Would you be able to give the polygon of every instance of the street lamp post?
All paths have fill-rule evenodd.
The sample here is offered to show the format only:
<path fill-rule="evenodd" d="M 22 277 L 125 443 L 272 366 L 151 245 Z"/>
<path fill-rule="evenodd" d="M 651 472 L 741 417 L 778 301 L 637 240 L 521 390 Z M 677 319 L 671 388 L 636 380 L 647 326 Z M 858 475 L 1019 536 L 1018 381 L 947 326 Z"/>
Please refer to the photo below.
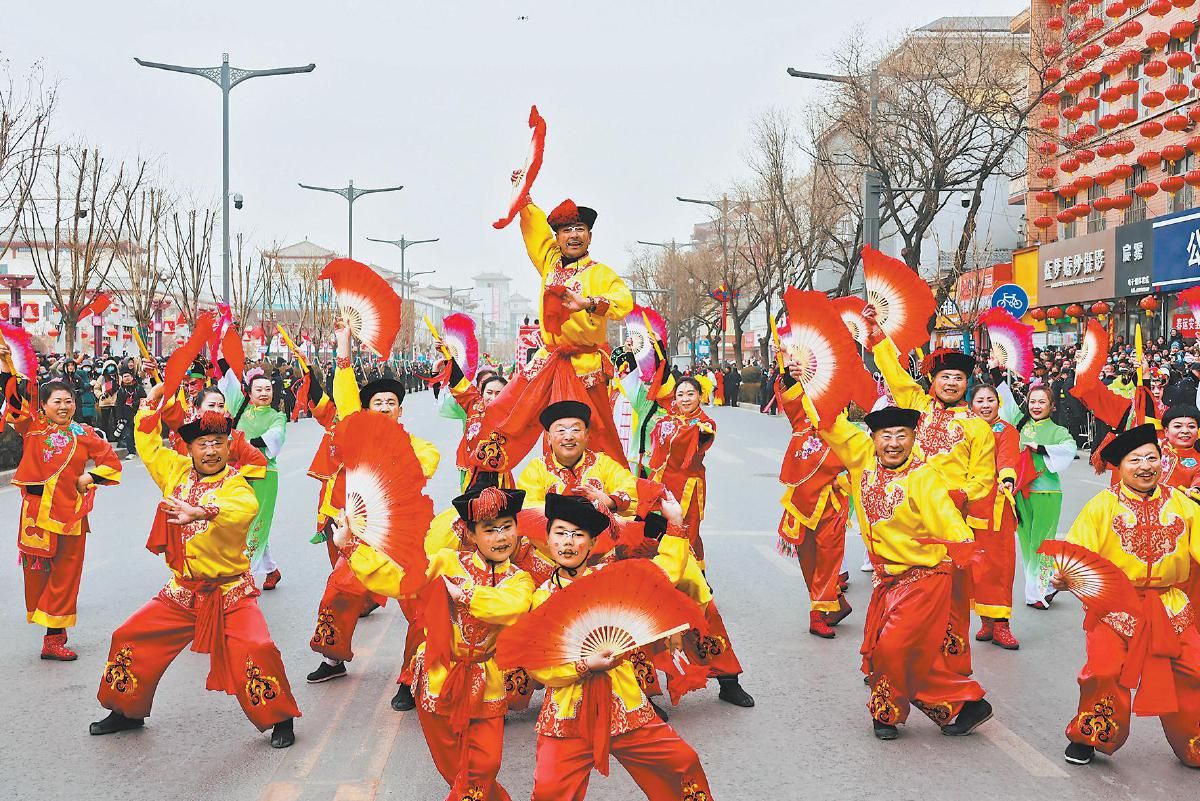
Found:
<path fill-rule="evenodd" d="M 353 210 L 355 200 L 361 196 L 378 193 L 400 191 L 404 186 L 397 186 L 369 189 L 358 189 L 354 187 L 353 180 L 349 180 L 348 185 L 342 188 L 319 187 L 300 183 L 299 187 L 311 190 L 327 192 L 339 195 L 348 201 L 348 249 L 347 256 L 353 259 Z"/>
<path fill-rule="evenodd" d="M 471 287 L 462 287 L 456 288 L 452 285 L 445 288 L 437 287 L 430 287 L 439 291 L 445 291 L 447 294 L 447 303 L 449 307 L 450 313 L 454 313 L 454 296 L 456 293 L 465 292 L 469 294 L 475 290 Z"/>
<path fill-rule="evenodd" d="M 405 287 L 408 281 L 416 275 L 429 274 L 435 271 L 432 270 L 409 274 L 406 270 L 405 261 L 405 253 L 409 247 L 420 244 L 438 242 L 439 238 L 416 240 L 409 240 L 403 235 L 399 240 L 389 240 L 367 237 L 367 241 L 390 244 L 397 247 L 401 250 L 401 263 L 400 267 L 401 277 L 401 299 L 403 304 L 405 297 Z"/>
<path fill-rule="evenodd" d="M 731 203 L 727 195 L 723 194 L 720 201 L 686 198 L 677 196 L 676 199 L 681 202 L 711 206 L 720 212 L 720 218 L 719 234 L 721 246 L 724 275 L 728 277 L 730 270 L 727 230 L 727 222 Z M 726 354 L 726 342 L 727 338 L 726 323 L 723 314 L 721 334 L 721 339 L 719 345 L 719 359 L 723 364 Z"/>
<path fill-rule="evenodd" d="M 222 91 L 222 152 L 223 188 L 222 192 L 223 256 L 223 278 L 222 282 L 223 300 L 228 303 L 230 296 L 230 227 L 229 222 L 230 208 L 229 171 L 229 95 L 232 88 L 251 78 L 312 72 L 316 66 L 314 62 L 303 66 L 252 70 L 230 67 L 228 53 L 222 53 L 222 64 L 218 67 L 191 67 L 147 61 L 135 57 L 135 62 L 141 66 L 169 71 L 198 75 L 216 84 Z"/>
<path fill-rule="evenodd" d="M 171 299 L 159 299 L 154 301 L 152 306 L 153 310 L 154 356 L 157 358 L 161 358 L 163 354 L 163 317 L 165 309 L 171 305 Z"/>

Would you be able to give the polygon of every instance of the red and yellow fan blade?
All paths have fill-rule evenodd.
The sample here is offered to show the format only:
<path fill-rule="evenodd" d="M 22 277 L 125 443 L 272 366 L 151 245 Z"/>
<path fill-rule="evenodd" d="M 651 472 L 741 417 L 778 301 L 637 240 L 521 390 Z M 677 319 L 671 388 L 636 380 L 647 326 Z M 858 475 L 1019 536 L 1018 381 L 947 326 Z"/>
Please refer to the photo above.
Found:
<path fill-rule="evenodd" d="M 703 614 L 698 604 L 676 589 L 661 569 L 648 560 L 635 559 L 615 563 L 582 577 L 560 591 L 553 593 L 545 603 L 520 618 L 516 624 L 504 630 L 497 641 L 496 660 L 502 668 L 526 667 L 536 669 L 568 664 L 605 651 L 622 654 L 680 632 L 704 626 Z"/>
<path fill-rule="evenodd" d="M 442 334 L 443 342 L 449 351 L 449 355 L 455 360 L 468 380 L 474 380 L 478 368 L 479 352 L 475 323 L 471 317 L 462 313 L 455 313 L 445 317 L 442 322 L 443 329 Z"/>
<path fill-rule="evenodd" d="M 405 574 L 400 587 L 402 594 L 414 594 L 424 584 L 428 560 L 424 547 L 424 540 L 434 516 L 433 502 L 423 491 L 426 481 L 407 432 L 402 425 L 377 412 L 359 411 L 348 416 L 334 430 L 333 447 L 343 466 L 345 493 L 345 511 L 350 531 L 362 541 L 382 553 L 402 568 Z"/>
<path fill-rule="evenodd" d="M 401 303 L 399 297 L 387 282 L 367 265 L 350 259 L 340 258 L 329 262 L 319 275 L 320 279 L 330 280 L 334 288 L 341 317 L 347 321 L 353 334 L 380 358 L 388 358 L 401 324 Z"/>
<path fill-rule="evenodd" d="M 239 380 L 245 375 L 245 355 L 241 336 L 233 325 L 229 325 L 225 330 L 221 343 L 220 355 L 230 367 Z"/>
<path fill-rule="evenodd" d="M 847 296 L 832 299 L 832 304 L 854 340 L 861 346 L 865 346 L 868 339 L 868 328 L 866 320 L 861 313 L 866 305 L 866 301 L 856 296 Z"/>
<path fill-rule="evenodd" d="M 783 298 L 788 318 L 786 327 L 780 327 L 781 343 L 785 352 L 785 363 L 799 362 L 803 371 L 799 380 L 819 417 L 817 424 L 830 424 L 851 401 L 875 394 L 874 385 L 864 367 L 858 349 L 829 299 L 823 293 L 789 288 Z"/>
<path fill-rule="evenodd" d="M 902 355 L 916 348 L 924 346 L 929 340 L 929 323 L 935 312 L 935 300 L 929 285 L 903 261 L 885 255 L 866 245 L 862 250 L 867 301 L 877 309 L 877 321 Z"/>
<path fill-rule="evenodd" d="M 991 345 L 991 354 L 1001 368 L 1013 373 L 1028 381 L 1032 374 L 1034 363 L 1032 340 L 1033 327 L 1018 321 L 1005 309 L 993 307 L 979 317 L 979 324 L 986 329 Z"/>
<path fill-rule="evenodd" d="M 1092 611 L 1102 615 L 1111 612 L 1121 612 L 1138 616 L 1141 608 L 1141 601 L 1132 582 L 1126 574 L 1109 560 L 1080 545 L 1060 540 L 1048 540 L 1039 547 L 1037 552 L 1052 559 L 1054 570 L 1066 580 L 1068 590 L 1074 594 Z"/>
<path fill-rule="evenodd" d="M 0 321 L 0 337 L 10 350 L 9 363 L 6 371 L 31 381 L 36 380 L 38 373 L 38 363 L 29 332 L 23 328 L 7 322 Z"/>
<path fill-rule="evenodd" d="M 143 432 L 149 432 L 155 430 L 159 424 L 161 410 L 167 401 L 175 398 L 187 373 L 208 342 L 214 330 L 215 318 L 211 312 L 205 312 L 198 315 L 189 340 L 172 352 L 163 369 L 163 388 L 159 408 L 152 414 L 143 419 L 140 427 Z"/>
<path fill-rule="evenodd" d="M 1093 319 L 1088 322 L 1087 328 L 1076 355 L 1076 387 L 1083 389 L 1099 381 L 1099 377 L 1103 366 L 1106 362 L 1108 354 L 1108 334 L 1103 325 L 1098 321 Z"/>
<path fill-rule="evenodd" d="M 527 203 L 532 186 L 542 166 L 547 127 L 546 123 L 539 113 L 535 104 L 530 109 L 528 124 L 531 131 L 530 149 L 521 171 L 521 177 L 513 186 L 509 206 L 504 216 L 492 224 L 495 229 L 503 229 L 512 222 Z"/>

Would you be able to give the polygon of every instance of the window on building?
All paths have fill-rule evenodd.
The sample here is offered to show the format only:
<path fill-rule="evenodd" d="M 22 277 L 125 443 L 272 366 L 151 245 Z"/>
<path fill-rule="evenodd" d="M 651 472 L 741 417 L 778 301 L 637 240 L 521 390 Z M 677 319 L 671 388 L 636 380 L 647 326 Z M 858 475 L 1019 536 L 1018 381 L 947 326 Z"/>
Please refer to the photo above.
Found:
<path fill-rule="evenodd" d="M 1092 233 L 1104 230 L 1106 226 L 1106 215 L 1102 212 L 1095 209 L 1095 202 L 1101 197 L 1105 196 L 1106 192 L 1106 188 L 1098 184 L 1095 184 L 1088 189 L 1088 202 L 1092 209 L 1087 219 L 1087 232 Z"/>
<path fill-rule="evenodd" d="M 1070 222 L 1062 224 L 1061 229 L 1062 231 L 1060 239 L 1070 239 L 1076 237 L 1077 224 L 1074 220 Z"/>
<path fill-rule="evenodd" d="M 1101 80 L 1093 89 L 1093 96 L 1097 98 L 1098 104 L 1092 120 L 1093 124 L 1098 124 L 1100 117 L 1110 113 L 1114 110 L 1113 105 L 1105 101 L 1101 98 L 1101 94 L 1110 86 L 1110 75 L 1103 74 Z"/>
<path fill-rule="evenodd" d="M 1168 206 L 1170 212 L 1176 212 L 1194 208 L 1194 191 L 1193 187 L 1186 185 L 1170 199 Z M 1175 162 L 1173 165 L 1167 164 L 1165 172 L 1169 175 L 1184 175 L 1194 167 L 1194 155 L 1190 151 L 1185 158 Z"/>
<path fill-rule="evenodd" d="M 1145 181 L 1147 173 L 1146 168 L 1140 165 L 1134 165 L 1132 175 L 1125 181 L 1125 192 L 1133 199 L 1130 207 L 1126 210 L 1124 222 L 1128 224 L 1142 221 L 1146 219 L 1147 208 L 1146 200 L 1133 192 L 1134 187 Z"/>

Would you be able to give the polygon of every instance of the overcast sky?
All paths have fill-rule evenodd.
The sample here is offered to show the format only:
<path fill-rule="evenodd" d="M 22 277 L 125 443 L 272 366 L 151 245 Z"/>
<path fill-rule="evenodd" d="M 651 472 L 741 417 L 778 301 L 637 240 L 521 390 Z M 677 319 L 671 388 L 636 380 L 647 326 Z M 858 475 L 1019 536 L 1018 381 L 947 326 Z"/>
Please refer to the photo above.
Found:
<path fill-rule="evenodd" d="M 308 239 L 345 252 L 347 204 L 337 196 L 300 190 L 297 181 L 328 186 L 406 186 L 402 192 L 362 198 L 355 206 L 355 257 L 396 268 L 399 250 L 364 238 L 441 238 L 408 251 L 409 269 L 438 269 L 433 282 L 462 284 L 481 270 L 508 272 L 527 295 L 536 287 L 515 226 L 500 232 L 491 228 L 509 199 L 508 173 L 525 159 L 528 105 L 536 103 L 549 125 L 545 162 L 533 196 L 546 209 L 568 196 L 599 211 L 592 253 L 621 271 L 634 240 L 686 239 L 704 209 L 675 202 L 676 194 L 704 197 L 743 175 L 748 129 L 755 116 L 772 107 L 796 110 L 819 96 L 819 87 L 785 75 L 787 65 L 821 69 L 847 34 L 861 28 L 882 39 L 950 14 L 1014 14 L 1024 5 L 1016 0 L 860 0 L 856 2 L 738 0 L 547 2 L 543 0 L 472 2 L 212 0 L 202 3 L 63 0 L 28 4 L 5 16 L 0 52 L 18 74 L 38 60 L 60 85 L 59 134 L 81 135 L 116 155 L 153 155 L 177 184 L 216 202 L 220 192 L 220 93 L 204 79 L 137 67 L 132 57 L 197 66 L 217 65 L 224 50 L 235 67 L 256 68 L 317 63 L 312 74 L 253 79 L 232 91 L 231 188 L 247 199 L 231 225 L 263 245 Z"/>

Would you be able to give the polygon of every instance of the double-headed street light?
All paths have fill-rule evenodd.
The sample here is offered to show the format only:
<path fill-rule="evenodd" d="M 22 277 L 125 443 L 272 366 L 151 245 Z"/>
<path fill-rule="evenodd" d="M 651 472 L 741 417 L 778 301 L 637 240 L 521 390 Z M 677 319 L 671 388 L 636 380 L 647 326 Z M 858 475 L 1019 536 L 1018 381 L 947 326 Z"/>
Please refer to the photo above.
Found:
<path fill-rule="evenodd" d="M 405 261 L 405 254 L 407 249 L 414 245 L 437 242 L 439 238 L 416 240 L 409 240 L 403 235 L 399 240 L 387 240 L 367 237 L 368 241 L 390 244 L 397 247 L 401 250 L 401 263 L 400 267 L 401 277 L 401 300 L 405 300 L 405 286 L 411 279 L 417 275 L 432 274 L 433 270 L 410 273 L 406 272 Z"/>
<path fill-rule="evenodd" d="M 314 186 L 301 183 L 297 184 L 302 188 L 310 190 L 327 192 L 339 195 L 348 201 L 348 249 L 347 254 L 348 258 L 353 258 L 353 209 L 355 200 L 362 196 L 370 194 L 399 191 L 403 189 L 403 186 L 397 186 L 369 189 L 359 189 L 354 187 L 353 180 L 349 180 L 347 187 L 335 188 Z"/>
<path fill-rule="evenodd" d="M 709 206 L 719 211 L 721 223 L 718 230 L 721 246 L 724 275 L 728 276 L 730 271 L 729 250 L 727 232 L 727 223 L 731 202 L 727 195 L 723 194 L 720 201 L 679 197 L 675 197 L 679 202 Z M 727 332 L 724 328 L 725 323 L 723 318 L 718 354 L 719 359 L 723 363 L 725 359 Z"/>
<path fill-rule="evenodd" d="M 222 280 L 223 301 L 228 302 L 230 297 L 230 227 L 229 222 L 230 208 L 229 174 L 229 94 L 233 87 L 251 78 L 312 72 L 316 66 L 313 62 L 303 66 L 252 70 L 230 67 L 228 53 L 222 53 L 222 65 L 215 67 L 193 67 L 146 61 L 135 57 L 135 62 L 141 66 L 169 71 L 198 75 L 216 84 L 222 91 L 222 167 L 223 171 L 222 184 L 222 214 L 223 238 L 222 263 L 223 267 Z"/>

